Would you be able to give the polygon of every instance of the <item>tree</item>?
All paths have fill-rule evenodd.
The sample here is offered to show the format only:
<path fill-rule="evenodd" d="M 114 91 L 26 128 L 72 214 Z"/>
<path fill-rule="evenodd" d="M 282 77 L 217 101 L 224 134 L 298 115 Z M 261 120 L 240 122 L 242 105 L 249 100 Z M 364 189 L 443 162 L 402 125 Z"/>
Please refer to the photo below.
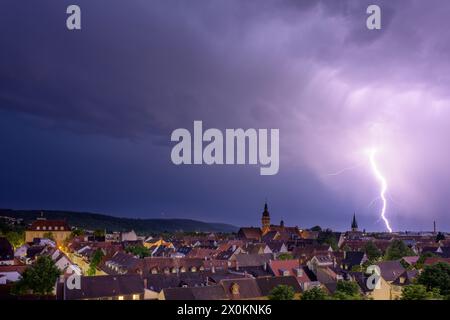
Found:
<path fill-rule="evenodd" d="M 52 294 L 56 281 L 60 274 L 59 270 L 49 256 L 39 256 L 34 265 L 24 271 L 22 275 L 22 279 L 17 282 L 16 283 L 13 288 L 13 293 L 18 295 L 22 295 L 27 293 L 31 293 L 37 295 L 47 295 Z"/>
<path fill-rule="evenodd" d="M 424 285 L 416 284 L 413 284 L 405 286 L 402 289 L 402 295 L 401 300 L 433 300 L 442 299 L 437 288 L 432 291 L 427 291 L 427 289 Z"/>
<path fill-rule="evenodd" d="M 320 287 L 314 287 L 313 288 L 306 290 L 303 294 L 302 293 L 301 300 L 327 300 L 329 297 L 327 293 Z"/>
<path fill-rule="evenodd" d="M 436 242 L 442 241 L 445 240 L 445 236 L 442 232 L 438 232 L 437 236 L 436 237 Z"/>
<path fill-rule="evenodd" d="M 422 269 L 424 265 L 424 263 L 427 258 L 436 257 L 437 257 L 437 255 L 431 252 L 426 252 L 422 254 L 421 254 L 415 265 L 416 269 Z"/>
<path fill-rule="evenodd" d="M 401 240 L 396 239 L 392 241 L 392 242 L 388 248 L 385 255 L 385 260 L 397 260 L 402 258 L 406 256 L 410 256 L 415 255 L 415 254 L 411 248 L 410 248 Z"/>
<path fill-rule="evenodd" d="M 282 253 L 280 254 L 279 254 L 277 258 L 279 259 L 277 260 L 289 260 L 293 259 L 293 255 L 290 253 Z"/>
<path fill-rule="evenodd" d="M 363 249 L 367 256 L 370 261 L 377 261 L 381 256 L 382 255 L 380 250 L 378 248 L 374 243 L 373 241 L 370 241 L 365 244 L 364 249 Z"/>
<path fill-rule="evenodd" d="M 357 300 L 361 299 L 360 289 L 356 282 L 350 281 L 338 280 L 336 290 L 333 296 L 334 299 L 343 300 Z"/>
<path fill-rule="evenodd" d="M 105 236 L 105 230 L 98 229 L 93 232 L 94 237 L 101 237 Z"/>
<path fill-rule="evenodd" d="M 295 291 L 294 290 L 291 286 L 283 285 L 279 285 L 272 289 L 272 290 L 268 296 L 269 300 L 293 300 L 295 295 Z"/>
<path fill-rule="evenodd" d="M 337 250 L 338 248 L 336 237 L 332 230 L 331 229 L 327 229 L 319 233 L 318 240 L 319 244 L 325 244 L 331 246 L 333 250 Z"/>
<path fill-rule="evenodd" d="M 93 276 L 96 274 L 96 270 L 102 259 L 104 255 L 102 250 L 101 249 L 97 249 L 94 253 L 91 259 L 91 260 L 88 271 L 87 272 L 88 276 Z"/>
<path fill-rule="evenodd" d="M 420 274 L 417 279 L 417 283 L 425 286 L 428 292 L 434 289 L 439 289 L 439 291 L 442 295 L 446 296 L 450 295 L 450 264 L 441 262 L 435 264 L 430 266 L 426 266 Z"/>
<path fill-rule="evenodd" d="M 83 229 L 75 228 L 77 229 L 72 230 L 71 237 L 75 237 L 84 235 L 85 233 Z"/>
<path fill-rule="evenodd" d="M 127 247 L 125 251 L 134 255 L 135 256 L 139 256 L 137 257 L 142 258 L 147 257 L 151 255 L 151 253 L 149 249 L 141 245 L 142 246 L 131 246 Z"/>
<path fill-rule="evenodd" d="M 5 237 L 15 249 L 21 246 L 25 241 L 24 233 L 23 232 L 9 231 L 10 232 L 6 232 Z"/>
<path fill-rule="evenodd" d="M 313 227 L 309 230 L 313 231 L 318 232 L 322 231 L 322 228 L 318 225 L 317 225 Z"/>

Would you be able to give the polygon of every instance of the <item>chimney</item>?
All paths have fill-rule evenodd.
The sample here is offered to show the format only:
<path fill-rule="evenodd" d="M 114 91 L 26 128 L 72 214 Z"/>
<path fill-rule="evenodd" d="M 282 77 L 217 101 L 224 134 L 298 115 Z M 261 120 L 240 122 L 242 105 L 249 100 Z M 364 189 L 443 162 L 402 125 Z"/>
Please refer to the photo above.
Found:
<path fill-rule="evenodd" d="M 215 273 L 215 266 L 212 266 L 211 271 L 213 273 Z"/>
<path fill-rule="evenodd" d="M 436 234 L 436 221 L 433 221 L 433 233 Z"/>
<path fill-rule="evenodd" d="M 265 262 L 263 266 L 263 268 L 266 272 L 267 268 L 267 262 Z"/>
<path fill-rule="evenodd" d="M 297 267 L 299 268 L 296 268 L 296 271 L 297 277 L 302 277 L 303 275 L 303 269 L 301 267 Z"/>
<path fill-rule="evenodd" d="M 234 252 L 236 250 L 236 246 L 234 243 L 232 246 L 232 251 Z"/>
<path fill-rule="evenodd" d="M 236 261 L 236 271 L 240 270 L 239 269 L 239 263 L 240 262 Z"/>
<path fill-rule="evenodd" d="M 144 283 L 144 288 L 147 289 L 148 281 L 148 279 L 146 278 L 143 279 Z"/>

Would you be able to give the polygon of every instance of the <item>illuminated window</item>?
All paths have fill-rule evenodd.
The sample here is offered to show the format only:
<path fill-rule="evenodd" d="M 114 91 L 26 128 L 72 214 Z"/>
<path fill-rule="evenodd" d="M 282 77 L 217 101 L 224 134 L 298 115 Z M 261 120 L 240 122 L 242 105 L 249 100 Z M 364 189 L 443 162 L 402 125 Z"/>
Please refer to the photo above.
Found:
<path fill-rule="evenodd" d="M 49 226 L 49 230 L 52 230 L 52 228 L 53 227 Z"/>
<path fill-rule="evenodd" d="M 120 296 L 119 295 L 118 300 L 124 300 L 124 296 Z"/>
<path fill-rule="evenodd" d="M 139 294 L 133 294 L 133 300 L 140 300 L 140 298 Z"/>
<path fill-rule="evenodd" d="M 46 230 L 46 226 L 43 226 L 43 230 Z"/>
<path fill-rule="evenodd" d="M 40 229 L 39 225 L 37 228 L 36 226 L 36 230 L 40 230 Z"/>

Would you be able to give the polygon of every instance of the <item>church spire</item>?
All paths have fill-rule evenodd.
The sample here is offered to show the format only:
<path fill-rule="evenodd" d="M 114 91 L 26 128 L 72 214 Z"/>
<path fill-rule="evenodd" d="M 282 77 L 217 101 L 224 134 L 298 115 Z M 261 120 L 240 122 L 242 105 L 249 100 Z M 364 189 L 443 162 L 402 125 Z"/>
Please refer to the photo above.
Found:
<path fill-rule="evenodd" d="M 351 226 L 351 230 L 354 231 L 358 231 L 358 225 L 356 219 L 356 214 L 354 213 L 352 222 Z"/>
<path fill-rule="evenodd" d="M 270 228 L 270 215 L 268 209 L 267 201 L 266 200 L 264 207 L 264 211 L 263 211 L 261 220 L 262 224 L 262 229 L 263 233 L 266 233 Z"/>

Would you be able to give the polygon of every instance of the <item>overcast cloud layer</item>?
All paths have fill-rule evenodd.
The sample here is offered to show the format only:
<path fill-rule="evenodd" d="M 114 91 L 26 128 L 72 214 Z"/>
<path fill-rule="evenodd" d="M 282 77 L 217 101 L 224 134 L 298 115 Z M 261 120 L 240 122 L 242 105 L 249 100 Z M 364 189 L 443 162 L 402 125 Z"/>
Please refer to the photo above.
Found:
<path fill-rule="evenodd" d="M 434 219 L 440 228 L 449 230 L 450 132 L 450 34 L 450 3 L 444 0 L 424 1 L 231 1 L 143 1 L 76 1 L 82 9 L 82 32 L 69 32 L 65 27 L 65 9 L 72 1 L 42 1 L 36 2 L 2 1 L 2 11 L 7 12 L 0 21 L 0 207 L 85 210 L 137 217 L 181 217 L 233 223 L 239 225 L 259 225 L 260 212 L 266 196 L 274 220 L 284 219 L 286 224 L 310 227 L 316 224 L 342 229 L 347 229 L 355 210 L 361 227 L 371 230 L 385 230 L 379 215 L 378 185 L 371 172 L 366 149 L 377 148 L 377 163 L 388 181 L 388 215 L 395 230 L 430 230 Z M 193 120 L 203 120 L 204 127 L 231 128 L 280 128 L 280 174 L 261 178 L 258 167 L 177 167 L 170 163 L 170 132 L 179 127 L 192 128 Z M 382 7 L 382 31 L 366 30 L 366 7 L 374 2 Z"/>

